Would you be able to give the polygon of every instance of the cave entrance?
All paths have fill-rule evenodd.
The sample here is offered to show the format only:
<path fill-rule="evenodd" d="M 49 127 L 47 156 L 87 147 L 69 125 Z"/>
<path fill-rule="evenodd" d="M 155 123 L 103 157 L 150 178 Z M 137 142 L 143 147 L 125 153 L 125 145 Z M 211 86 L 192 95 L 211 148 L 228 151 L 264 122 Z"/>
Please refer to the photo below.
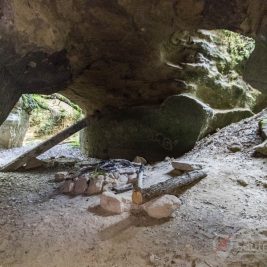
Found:
<path fill-rule="evenodd" d="M 44 164 L 36 158 L 60 143 L 51 154 L 51 158 L 62 157 L 72 157 L 72 154 L 79 153 L 79 131 L 85 127 L 87 123 L 86 119 L 83 119 L 83 113 L 80 107 L 72 102 L 67 98 L 60 94 L 44 95 L 30 94 L 32 95 L 23 95 L 14 108 L 0 129 L 1 136 L 0 141 L 1 147 L 7 152 L 0 151 L 7 156 L 2 157 L 3 164 L 0 165 L 5 165 L 2 171 L 14 171 L 21 167 L 28 167 L 28 165 L 35 167 L 40 167 Z M 49 157 L 49 152 L 47 152 L 46 158 Z"/>
<path fill-rule="evenodd" d="M 26 133 L 24 141 L 25 145 L 33 143 L 33 142 L 46 140 L 52 136 L 57 134 L 64 129 L 70 126 L 78 121 L 83 118 L 84 114 L 81 108 L 63 95 L 55 93 L 51 95 L 38 95 L 40 94 L 23 95 L 22 98 L 24 109 L 30 114 L 29 121 L 29 127 Z M 63 141 L 70 144 L 75 147 L 79 147 L 79 134 L 77 133 Z"/>

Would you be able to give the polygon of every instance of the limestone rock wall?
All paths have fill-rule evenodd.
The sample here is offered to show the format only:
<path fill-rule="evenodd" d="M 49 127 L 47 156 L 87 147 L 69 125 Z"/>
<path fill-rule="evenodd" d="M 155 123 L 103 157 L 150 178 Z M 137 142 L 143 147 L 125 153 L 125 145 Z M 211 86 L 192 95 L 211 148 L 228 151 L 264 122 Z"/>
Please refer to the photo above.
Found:
<path fill-rule="evenodd" d="M 190 93 L 198 98 L 213 108 L 218 109 L 243 108 L 249 108 L 254 111 L 260 111 L 267 102 L 266 95 L 255 89 L 243 80 L 243 74 L 245 65 L 255 47 L 254 40 L 250 38 L 231 32 L 223 30 L 210 31 L 204 30 L 197 31 L 182 31 L 176 32 L 166 41 L 162 43 L 161 50 L 161 55 L 170 67 L 174 68 L 173 77 L 180 85 L 177 89 L 177 91 Z"/>
<path fill-rule="evenodd" d="M 169 96 L 161 105 L 155 106 L 143 106 L 130 108 L 126 108 L 119 110 L 110 110 L 108 113 L 100 114 L 93 119 L 88 127 L 81 132 L 81 147 L 83 152 L 89 156 L 107 159 L 110 158 L 124 158 L 132 160 L 138 155 L 144 157 L 150 161 L 162 160 L 167 156 L 177 157 L 192 149 L 197 141 L 208 134 L 213 132 L 217 129 L 250 116 L 253 114 L 249 109 L 235 109 L 220 111 L 214 110 L 202 102 L 189 95 L 184 94 Z"/>
<path fill-rule="evenodd" d="M 0 147 L 7 148 L 19 147 L 22 146 L 23 142 L 24 139 L 29 126 L 29 119 L 30 115 L 23 109 L 23 105 L 22 100 L 20 100 L 13 109 L 6 120 L 5 121 L 0 127 Z"/>
<path fill-rule="evenodd" d="M 233 82 L 231 86 L 227 86 L 228 80 L 223 84 L 224 77 L 217 67 L 208 74 L 200 65 L 202 61 L 182 62 L 177 58 L 173 62 L 169 57 L 172 53 L 164 53 L 162 46 L 174 37 L 174 33 L 199 29 L 227 29 L 254 37 L 257 41 L 255 50 L 249 62 L 246 73 L 246 79 L 263 91 L 267 91 L 266 72 L 266 61 L 259 56 L 259 52 L 266 44 L 266 18 L 267 2 L 263 0 L 177 0 L 173 1 L 153 0 L 86 0 L 37 0 L 33 1 L 23 0 L 1 0 L 0 6 L 0 124 L 4 121 L 22 93 L 39 93 L 48 94 L 60 91 L 82 107 L 90 115 L 100 110 L 100 114 L 114 109 L 118 112 L 140 106 L 150 107 L 155 105 L 159 110 L 168 97 L 187 91 L 215 108 L 231 108 L 235 107 L 254 108 L 258 101 L 257 94 L 247 85 L 241 84 L 241 80 Z M 199 81 L 185 79 L 181 72 L 181 63 L 187 63 L 183 67 L 187 78 L 193 66 L 193 75 L 199 76 L 202 71 L 204 75 L 218 76 L 218 84 L 207 84 L 203 78 Z M 208 59 L 208 65 L 212 67 L 213 59 L 207 58 L 203 52 L 204 61 Z M 260 64 L 259 72 L 252 71 L 255 64 Z M 221 105 L 217 99 L 219 94 L 221 98 Z M 144 114 L 144 124 L 148 118 Z M 184 85 L 189 83 L 189 88 Z M 179 64 L 175 64 L 177 59 Z"/>
<path fill-rule="evenodd" d="M 133 106 L 143 104 L 159 104 L 167 97 L 177 92 L 177 84 L 172 75 L 175 70 L 163 61 L 160 55 L 160 44 L 165 41 L 176 31 L 203 28 L 208 29 L 223 28 L 253 36 L 265 36 L 265 12 L 267 4 L 265 0 L 185 0 L 170 1 L 124 0 L 64 0 L 33 1 L 21 0 L 1 0 L 0 5 L 0 63 L 0 95 L 0 105 L 1 109 L 0 122 L 4 120 L 22 93 L 50 93 L 65 89 L 65 94 L 82 106 L 90 113 L 108 106 L 118 107 Z M 265 79 L 262 75 L 256 79 Z"/>

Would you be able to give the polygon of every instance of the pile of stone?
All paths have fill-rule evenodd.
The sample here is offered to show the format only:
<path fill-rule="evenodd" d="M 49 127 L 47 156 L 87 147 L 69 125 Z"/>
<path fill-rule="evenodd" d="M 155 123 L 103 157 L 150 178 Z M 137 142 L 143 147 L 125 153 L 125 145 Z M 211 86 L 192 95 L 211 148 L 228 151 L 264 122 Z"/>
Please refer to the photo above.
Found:
<path fill-rule="evenodd" d="M 137 179 L 138 175 L 143 169 L 141 163 L 131 162 L 127 160 L 119 159 L 117 160 L 101 161 L 95 164 L 89 164 L 76 172 L 59 172 L 55 174 L 55 182 L 64 182 L 60 187 L 60 191 L 65 194 L 70 194 L 77 195 L 84 194 L 89 196 L 99 194 L 106 191 L 113 191 L 111 190 L 120 191 L 126 191 L 132 189 L 132 185 Z"/>
<path fill-rule="evenodd" d="M 133 162 L 126 160 L 117 160 L 101 161 L 96 164 L 88 164 L 76 173 L 64 172 L 59 172 L 55 174 L 55 182 L 64 182 L 61 186 L 61 192 L 65 194 L 70 194 L 77 195 L 82 194 L 90 196 L 93 195 L 100 194 L 100 206 L 105 211 L 114 214 L 120 214 L 126 211 L 135 210 L 143 211 L 149 216 L 156 219 L 169 218 L 181 205 L 181 200 L 177 197 L 166 193 L 160 196 L 139 205 L 133 204 L 131 190 L 136 188 L 133 185 L 140 177 L 144 169 L 142 164 L 146 163 L 141 157 Z M 173 161 L 172 165 L 175 171 L 181 174 L 201 169 L 202 165 L 194 163 L 177 161 Z M 127 188 L 124 190 L 118 191 L 118 188 Z M 116 194 L 116 193 L 124 192 L 121 194 Z"/>

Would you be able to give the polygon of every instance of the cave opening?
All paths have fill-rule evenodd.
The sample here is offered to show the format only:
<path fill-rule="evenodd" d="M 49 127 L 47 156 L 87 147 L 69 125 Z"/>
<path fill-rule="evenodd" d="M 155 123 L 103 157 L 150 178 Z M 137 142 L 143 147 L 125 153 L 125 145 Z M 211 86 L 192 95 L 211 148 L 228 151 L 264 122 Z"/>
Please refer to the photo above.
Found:
<path fill-rule="evenodd" d="M 207 267 L 212 266 L 239 267 L 267 267 L 266 239 L 267 137 L 267 65 L 267 23 L 266 16 L 267 4 L 265 0 L 182 0 L 174 1 L 78 0 L 52 1 L 2 0 L 0 4 L 0 227 L 0 267 L 35 267 L 167 266 Z"/>

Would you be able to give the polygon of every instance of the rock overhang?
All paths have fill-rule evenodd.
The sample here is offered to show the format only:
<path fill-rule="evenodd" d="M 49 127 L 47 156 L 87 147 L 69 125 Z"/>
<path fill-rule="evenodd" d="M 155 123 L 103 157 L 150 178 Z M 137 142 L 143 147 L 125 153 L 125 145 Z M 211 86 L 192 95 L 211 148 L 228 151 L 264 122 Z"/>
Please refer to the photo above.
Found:
<path fill-rule="evenodd" d="M 162 56 L 161 49 L 162 44 L 172 36 L 174 32 L 185 30 L 206 29 L 227 29 L 257 38 L 261 38 L 261 43 L 257 41 L 256 48 L 247 66 L 244 78 L 256 86 L 261 86 L 262 91 L 266 92 L 265 56 L 260 57 L 258 51 L 262 48 L 265 41 L 266 32 L 265 13 L 267 6 L 265 0 L 227 0 L 219 1 L 207 0 L 173 1 L 95 0 L 87 1 L 81 0 L 49 1 L 3 0 L 0 4 L 1 9 L 0 20 L 0 66 L 1 70 L 0 89 L 0 123 L 4 120 L 22 93 L 39 93 L 48 94 L 60 91 L 82 107 L 91 115 L 96 111 L 117 109 L 121 110 L 142 105 L 159 105 L 169 97 L 183 91 L 185 84 L 174 75 L 177 71 L 178 65 L 171 64 Z M 259 71 L 253 71 L 255 64 L 260 66 Z"/>
<path fill-rule="evenodd" d="M 82 79 L 83 86 L 77 87 L 75 100 L 79 102 L 79 93 L 83 98 L 90 97 L 90 93 L 82 93 L 91 89 L 94 95 L 99 91 L 104 91 L 108 97 L 110 103 L 115 102 L 114 106 L 124 105 L 128 98 L 134 100 L 128 105 L 158 103 L 175 92 L 170 70 L 160 61 L 159 48 L 160 44 L 176 30 L 204 28 L 208 29 L 221 28 L 229 29 L 254 36 L 257 34 L 257 25 L 261 24 L 262 13 L 267 4 L 262 1 L 243 1 L 239 0 L 231 1 L 219 1 L 201 0 L 179 1 L 103 1 L 97 0 L 91 1 L 73 0 L 44 2 L 39 0 L 32 2 L 14 0 L 10 1 L 1 1 L 1 8 L 0 29 L 1 33 L 0 50 L 1 65 L 7 69 L 11 76 L 16 89 L 14 93 L 20 94 L 26 91 L 48 93 L 55 92 L 66 88 L 68 84 L 75 83 L 76 79 Z M 166 89 L 161 91 L 158 87 L 159 83 L 166 83 Z M 80 99 L 82 106 L 86 106 L 83 99 Z M 67 91 L 72 91 L 69 95 L 73 94 L 72 86 Z"/>

